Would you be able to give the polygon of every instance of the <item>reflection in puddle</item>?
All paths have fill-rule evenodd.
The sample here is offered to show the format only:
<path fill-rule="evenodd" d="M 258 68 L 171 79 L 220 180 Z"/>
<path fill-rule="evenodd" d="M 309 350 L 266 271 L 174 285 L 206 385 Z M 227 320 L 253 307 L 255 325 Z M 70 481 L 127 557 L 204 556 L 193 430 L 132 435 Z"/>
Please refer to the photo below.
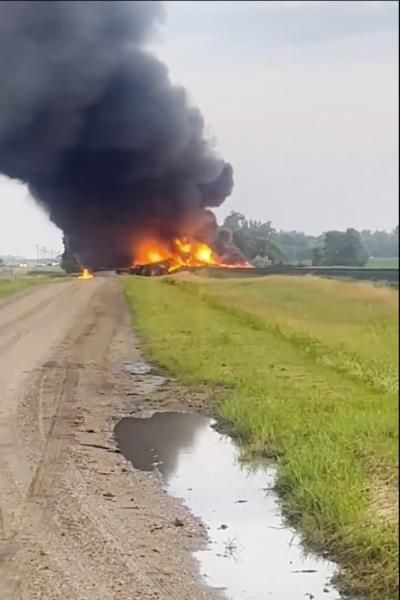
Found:
<path fill-rule="evenodd" d="M 155 413 L 150 419 L 124 418 L 116 425 L 115 434 L 121 450 L 137 469 L 160 472 L 170 494 L 183 499 L 188 508 L 209 527 L 210 548 L 195 553 L 208 585 L 225 588 L 226 597 L 232 600 L 303 600 L 308 597 L 317 600 L 336 600 L 341 597 L 329 582 L 335 571 L 335 565 L 314 555 L 306 556 L 295 531 L 284 524 L 275 493 L 271 491 L 275 478 L 275 468 L 271 466 L 249 468 L 239 463 L 239 452 L 231 439 L 215 431 L 210 420 L 200 415 L 177 413 Z"/>

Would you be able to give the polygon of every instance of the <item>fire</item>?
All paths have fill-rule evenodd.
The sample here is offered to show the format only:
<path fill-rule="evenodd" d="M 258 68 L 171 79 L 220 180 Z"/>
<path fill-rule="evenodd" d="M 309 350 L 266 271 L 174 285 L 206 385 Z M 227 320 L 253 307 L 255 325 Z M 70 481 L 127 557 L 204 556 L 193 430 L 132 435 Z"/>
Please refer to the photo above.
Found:
<path fill-rule="evenodd" d="M 182 268 L 187 267 L 217 266 L 229 268 L 238 267 L 242 267 L 251 268 L 250 264 L 246 262 L 238 264 L 225 264 L 212 249 L 211 247 L 204 243 L 189 240 L 188 238 L 176 238 L 170 243 L 164 243 L 154 240 L 148 240 L 144 241 L 137 246 L 135 252 L 135 266 L 166 262 L 166 271 L 170 273 Z"/>
<path fill-rule="evenodd" d="M 89 270 L 85 268 L 84 268 L 82 272 L 78 277 L 78 279 L 85 279 L 85 280 L 93 278 L 93 274 L 89 272 Z"/>
<path fill-rule="evenodd" d="M 202 244 L 196 251 L 195 255 L 197 260 L 206 264 L 208 264 L 212 263 L 212 251 L 210 247 L 204 244 Z"/>
<path fill-rule="evenodd" d="M 169 256 L 168 246 L 154 240 L 147 240 L 142 242 L 136 247 L 135 252 L 135 263 L 141 265 L 154 263 L 159 262 L 166 260 Z"/>

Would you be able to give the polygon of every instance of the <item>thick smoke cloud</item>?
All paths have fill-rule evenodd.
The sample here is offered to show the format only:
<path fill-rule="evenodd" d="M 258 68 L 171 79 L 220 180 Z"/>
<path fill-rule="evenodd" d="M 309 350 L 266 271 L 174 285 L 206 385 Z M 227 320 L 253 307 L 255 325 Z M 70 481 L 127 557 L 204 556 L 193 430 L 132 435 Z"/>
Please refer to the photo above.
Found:
<path fill-rule="evenodd" d="M 88 267 L 108 266 L 130 262 L 135 242 L 140 236 L 154 234 L 166 239 L 189 231 L 193 234 L 213 236 L 216 221 L 206 209 L 220 205 L 230 193 L 233 185 L 232 168 L 219 157 L 204 132 L 204 120 L 199 110 L 190 105 L 184 88 L 170 84 L 167 67 L 145 49 L 145 45 L 165 16 L 163 6 L 157 2 L 35 2 L 0 2 L 0 172 L 27 183 L 32 194 L 47 211 L 52 221 L 64 231 L 72 249 Z"/>

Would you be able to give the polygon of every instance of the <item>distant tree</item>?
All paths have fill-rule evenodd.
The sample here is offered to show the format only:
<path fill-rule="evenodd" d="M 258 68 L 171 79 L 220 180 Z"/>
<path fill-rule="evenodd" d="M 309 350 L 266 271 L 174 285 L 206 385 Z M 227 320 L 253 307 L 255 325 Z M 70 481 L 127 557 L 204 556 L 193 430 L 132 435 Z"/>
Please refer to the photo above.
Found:
<path fill-rule="evenodd" d="M 256 229 L 250 228 L 244 228 L 232 234 L 234 243 L 250 261 L 257 257 L 261 257 L 268 258 L 270 262 L 274 264 L 282 261 L 282 253 L 279 247 L 270 239 L 259 234 Z"/>
<path fill-rule="evenodd" d="M 64 251 L 61 258 L 61 268 L 67 273 L 78 273 L 81 269 L 80 265 L 77 259 L 70 249 L 68 242 L 64 236 L 63 241 L 64 247 Z"/>
<path fill-rule="evenodd" d="M 365 230 L 361 231 L 361 238 L 367 249 L 370 256 L 377 257 L 397 257 L 399 254 L 399 248 L 398 225 L 390 232 L 378 230 L 373 232 L 369 230 Z"/>
<path fill-rule="evenodd" d="M 228 230 L 232 232 L 232 233 L 239 230 L 243 227 L 246 220 L 243 214 L 238 212 L 232 211 L 225 219 L 223 224 L 223 228 Z"/>
<path fill-rule="evenodd" d="M 313 252 L 314 247 L 317 245 L 317 239 L 313 236 L 308 235 L 302 232 L 296 231 L 277 231 L 272 234 L 272 238 L 274 242 L 281 250 L 284 260 L 291 263 L 297 263 L 312 260 Z"/>
<path fill-rule="evenodd" d="M 268 263 L 274 263 L 281 262 L 283 258 L 282 252 L 278 245 L 274 242 L 273 237 L 275 231 L 272 226 L 270 221 L 264 223 L 260 221 L 246 219 L 243 214 L 236 212 L 231 212 L 225 220 L 223 224 L 223 229 L 231 231 L 233 244 L 237 247 L 246 258 L 251 261 L 258 257 L 258 259 L 266 259 Z"/>
<path fill-rule="evenodd" d="M 324 262 L 324 249 L 319 246 L 312 249 L 312 264 L 315 266 L 322 266 Z"/>
<path fill-rule="evenodd" d="M 323 248 L 323 264 L 326 266 L 343 265 L 343 259 L 342 254 L 345 243 L 345 234 L 339 231 L 332 230 L 327 232 L 325 236 Z M 347 258 L 345 262 L 347 265 Z"/>
<path fill-rule="evenodd" d="M 362 240 L 359 232 L 353 228 L 347 228 L 344 238 L 344 244 L 341 255 L 342 260 L 342 264 L 346 264 L 350 266 L 363 266 L 367 263 L 369 256 L 368 250 Z"/>
<path fill-rule="evenodd" d="M 381 231 L 372 232 L 368 230 L 359 232 L 354 229 L 349 229 L 344 232 L 336 231 L 329 231 L 325 234 L 320 236 L 311 236 L 299 231 L 278 231 L 274 229 L 270 221 L 264 222 L 248 219 L 241 213 L 233 211 L 226 218 L 223 224 L 223 230 L 231 232 L 232 248 L 237 247 L 248 260 L 253 261 L 258 257 L 258 263 L 266 258 L 269 262 L 276 263 L 284 262 L 289 263 L 298 263 L 311 262 L 315 265 L 330 265 L 355 266 L 364 265 L 367 261 L 369 256 L 380 257 L 397 257 L 399 248 L 398 225 L 391 232 Z"/>
<path fill-rule="evenodd" d="M 368 260 L 368 251 L 363 243 L 359 232 L 355 229 L 349 228 L 345 232 L 335 231 L 328 231 L 324 236 L 322 245 L 314 249 L 313 254 L 313 264 L 317 266 L 364 266 Z"/>

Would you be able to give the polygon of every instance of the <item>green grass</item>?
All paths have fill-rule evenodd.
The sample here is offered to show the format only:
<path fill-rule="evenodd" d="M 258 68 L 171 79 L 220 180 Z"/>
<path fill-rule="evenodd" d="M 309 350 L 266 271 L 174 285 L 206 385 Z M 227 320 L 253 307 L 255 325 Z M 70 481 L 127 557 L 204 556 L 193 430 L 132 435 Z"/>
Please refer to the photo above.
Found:
<path fill-rule="evenodd" d="M 376 268 L 389 269 L 387 268 L 394 269 L 392 268 L 399 269 L 399 257 L 391 257 L 385 258 L 381 258 L 370 258 L 366 266 L 368 268 Z"/>
<path fill-rule="evenodd" d="M 24 289 L 31 286 L 41 284 L 47 283 L 63 279 L 59 274 L 55 275 L 45 275 L 23 276 L 18 277 L 14 279 L 0 278 L 0 299 L 4 297 Z"/>
<path fill-rule="evenodd" d="M 240 442 L 244 453 L 276 457 L 278 461 L 278 486 L 286 515 L 298 525 L 306 541 L 318 550 L 327 550 L 342 566 L 342 580 L 352 591 L 377 600 L 396 598 L 397 545 L 395 520 L 397 452 L 397 292 L 363 283 L 350 283 L 313 278 L 277 277 L 249 280 L 220 280 L 178 276 L 166 279 L 124 278 L 125 293 L 134 315 L 135 325 L 143 337 L 148 357 L 174 374 L 187 386 L 209 390 L 217 400 L 215 409 L 219 419 Z"/>

